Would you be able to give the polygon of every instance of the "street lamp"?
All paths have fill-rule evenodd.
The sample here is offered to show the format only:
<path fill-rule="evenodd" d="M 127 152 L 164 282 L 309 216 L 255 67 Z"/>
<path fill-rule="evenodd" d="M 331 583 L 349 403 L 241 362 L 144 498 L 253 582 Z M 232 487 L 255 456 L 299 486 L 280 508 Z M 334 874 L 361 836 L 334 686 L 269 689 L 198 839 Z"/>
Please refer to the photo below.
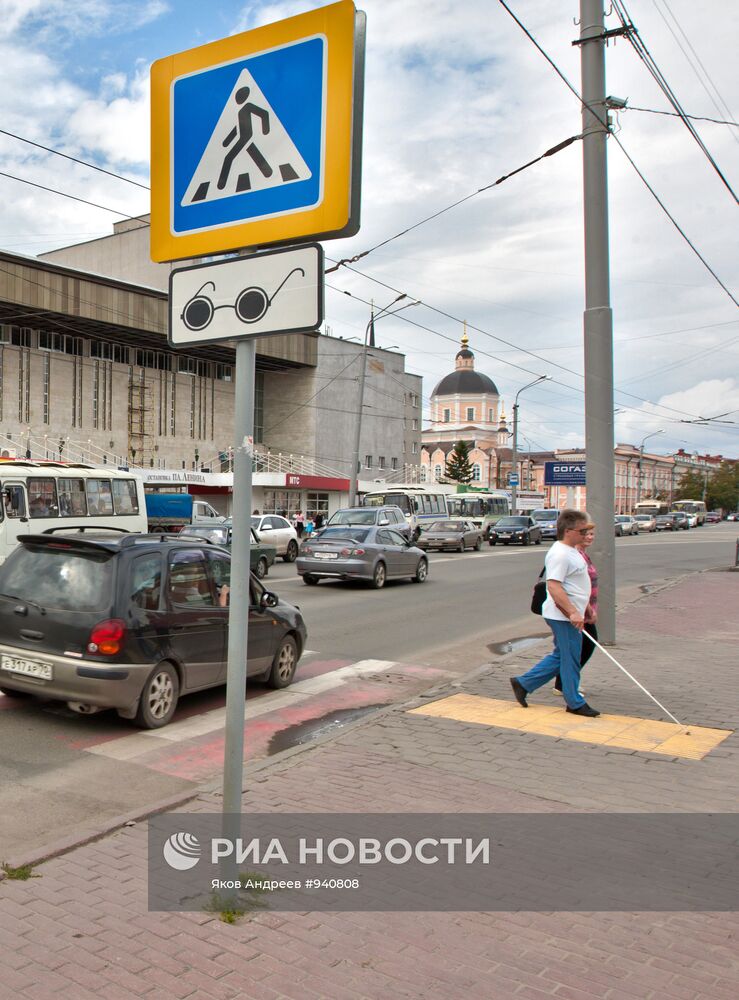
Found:
<path fill-rule="evenodd" d="M 513 429 L 512 452 L 511 471 L 515 479 L 511 484 L 511 513 L 515 516 L 517 507 L 517 464 L 518 460 L 517 451 L 518 423 L 518 397 L 524 391 L 546 380 L 552 379 L 550 375 L 540 375 L 537 379 L 519 389 L 515 396 L 513 410 Z"/>
<path fill-rule="evenodd" d="M 645 442 L 651 437 L 666 433 L 663 428 L 645 436 L 640 444 L 638 466 L 637 493 L 636 503 L 638 504 L 641 498 L 642 478 L 642 464 Z"/>
<path fill-rule="evenodd" d="M 365 329 L 361 368 L 359 399 L 359 405 L 356 424 L 349 493 L 351 505 L 356 506 L 358 500 L 357 493 L 362 416 L 364 403 L 364 391 L 366 375 L 366 364 L 369 342 L 370 332 L 373 328 L 374 321 L 379 318 L 384 318 L 388 315 L 394 315 L 402 309 L 419 304 L 418 301 L 411 302 L 392 313 L 388 312 L 394 304 L 408 297 L 406 293 L 400 293 L 395 299 L 377 313 L 371 310 L 371 315 Z"/>

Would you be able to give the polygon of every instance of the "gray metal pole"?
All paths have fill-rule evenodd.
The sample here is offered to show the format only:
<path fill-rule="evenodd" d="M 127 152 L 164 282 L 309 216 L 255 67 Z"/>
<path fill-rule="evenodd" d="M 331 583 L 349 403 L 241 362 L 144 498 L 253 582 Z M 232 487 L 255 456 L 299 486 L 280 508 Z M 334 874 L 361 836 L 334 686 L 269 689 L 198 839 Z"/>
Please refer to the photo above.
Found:
<path fill-rule="evenodd" d="M 243 763 L 249 608 L 250 604 L 250 569 L 254 392 L 255 380 L 255 340 L 251 338 L 237 339 L 235 375 L 234 458 L 232 532 L 225 737 L 225 749 L 223 789 L 224 837 L 234 838 L 239 835 L 238 820 L 240 816 L 243 781 Z"/>
<path fill-rule="evenodd" d="M 355 430 L 355 435 L 349 493 L 350 497 L 350 505 L 356 506 L 358 502 L 358 478 L 361 431 L 365 382 L 369 332 L 372 325 L 372 316 L 366 327 L 364 341 L 361 366 L 359 397 L 359 404 Z"/>
<path fill-rule="evenodd" d="M 518 406 L 517 397 L 513 407 L 513 432 L 512 443 L 511 472 L 514 476 L 517 475 L 517 446 L 518 424 Z M 517 501 L 517 485 L 515 481 L 510 484 L 511 494 L 511 514 L 514 515 L 517 513 L 516 505 Z"/>
<path fill-rule="evenodd" d="M 580 0 L 580 47 L 581 55 L 584 203 L 585 281 L 584 339 L 587 484 L 588 510 L 597 528 L 591 555 L 599 573 L 599 606 L 598 629 L 602 643 L 613 644 L 616 638 L 615 617 L 614 459 L 613 350 L 612 319 L 609 288 L 609 252 L 606 139 L 608 130 L 606 110 L 604 16 L 602 0 Z"/>
<path fill-rule="evenodd" d="M 640 503 L 642 487 L 642 467 L 644 447 L 644 443 L 641 443 L 638 464 L 637 489 L 636 504 Z"/>

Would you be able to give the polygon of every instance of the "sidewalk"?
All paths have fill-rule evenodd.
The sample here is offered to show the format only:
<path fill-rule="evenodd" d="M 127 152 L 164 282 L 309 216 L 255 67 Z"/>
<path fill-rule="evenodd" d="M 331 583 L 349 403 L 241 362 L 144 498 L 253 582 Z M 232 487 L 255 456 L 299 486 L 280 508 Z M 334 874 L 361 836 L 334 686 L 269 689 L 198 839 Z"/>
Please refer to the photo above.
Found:
<path fill-rule="evenodd" d="M 215 998 L 279 1000 L 490 997 L 529 1000 L 732 1000 L 739 992 L 739 961 L 736 954 L 737 914 L 718 913 L 256 913 L 231 926 L 207 913 L 164 914 L 146 912 L 147 835 L 142 822 L 39 865 L 29 881 L 0 881 L 0 998 L 44 1000 Z M 419 713 L 453 695 L 510 701 L 509 675 L 522 672 L 547 649 L 540 645 L 499 658 L 474 676 L 364 719 L 332 737 L 250 767 L 245 778 L 244 812 L 736 812 L 737 736 L 733 733 L 700 760 L 584 742 Z M 739 591 L 739 574 L 718 571 L 695 574 L 632 603 L 619 612 L 616 657 L 680 719 L 691 725 L 731 730 L 735 718 Z M 661 719 L 660 710 L 597 650 L 582 677 L 588 701 L 609 714 Z M 186 807 L 188 811 L 218 812 L 219 792 L 210 790 Z M 530 702 L 560 708 L 561 701 L 543 689 Z M 563 844 L 563 873 L 576 870 L 575 860 Z M 541 631 L 541 622 L 532 618 L 531 634 Z"/>

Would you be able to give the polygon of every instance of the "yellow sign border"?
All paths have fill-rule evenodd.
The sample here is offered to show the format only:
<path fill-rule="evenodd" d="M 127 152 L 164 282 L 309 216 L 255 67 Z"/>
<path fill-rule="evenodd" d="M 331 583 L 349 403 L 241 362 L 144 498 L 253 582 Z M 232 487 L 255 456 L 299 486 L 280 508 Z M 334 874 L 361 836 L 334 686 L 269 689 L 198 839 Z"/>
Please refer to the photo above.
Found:
<path fill-rule="evenodd" d="M 341 0 L 334 4 L 160 59 L 151 66 L 151 259 L 159 263 L 209 255 L 233 250 L 334 234 L 345 235 L 351 218 L 355 37 L 356 8 L 352 0 Z M 271 218 L 247 220 L 195 233 L 174 234 L 170 224 L 171 198 L 171 86 L 180 77 L 320 34 L 327 38 L 327 68 L 323 197 L 319 205 Z"/>

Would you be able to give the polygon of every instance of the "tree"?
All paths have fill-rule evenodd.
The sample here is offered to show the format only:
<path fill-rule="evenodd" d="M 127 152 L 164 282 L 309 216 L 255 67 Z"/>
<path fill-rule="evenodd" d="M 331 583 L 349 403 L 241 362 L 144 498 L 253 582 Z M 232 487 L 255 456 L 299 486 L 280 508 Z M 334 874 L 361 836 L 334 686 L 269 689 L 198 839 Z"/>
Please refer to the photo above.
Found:
<path fill-rule="evenodd" d="M 684 473 L 676 487 L 674 499 L 688 499 L 699 500 L 703 498 L 705 479 L 703 473 L 688 469 Z"/>
<path fill-rule="evenodd" d="M 470 483 L 474 477 L 473 469 L 469 459 L 470 448 L 465 441 L 459 440 L 455 445 L 446 463 L 446 476 L 453 481 L 465 484 Z"/>
<path fill-rule="evenodd" d="M 739 506 L 739 462 L 723 462 L 717 471 L 708 479 L 706 495 L 707 508 L 712 510 L 717 509 L 722 509 L 726 511 L 735 511 Z"/>

